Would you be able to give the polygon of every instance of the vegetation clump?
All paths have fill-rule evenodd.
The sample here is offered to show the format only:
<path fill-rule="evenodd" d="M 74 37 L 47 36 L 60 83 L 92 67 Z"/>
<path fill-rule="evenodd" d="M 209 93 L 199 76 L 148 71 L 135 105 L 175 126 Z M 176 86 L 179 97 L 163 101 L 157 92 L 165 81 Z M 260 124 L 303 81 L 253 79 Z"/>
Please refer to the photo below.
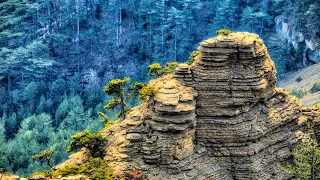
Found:
<path fill-rule="evenodd" d="M 158 92 L 158 91 L 154 86 L 150 86 L 148 85 L 144 87 L 143 87 L 140 92 L 139 98 L 143 100 L 147 99 L 148 98 L 153 98 Z"/>
<path fill-rule="evenodd" d="M 295 179 L 303 179 L 307 180 L 308 179 L 312 180 L 319 179 L 320 177 L 320 149 L 317 141 L 315 138 L 311 138 L 306 140 L 302 140 L 298 145 L 293 151 L 292 153 L 293 157 L 293 159 L 292 163 L 287 165 L 284 169 L 286 173 L 293 175 Z"/>
<path fill-rule="evenodd" d="M 63 168 L 56 171 L 52 173 L 52 176 L 56 177 L 61 176 L 65 177 L 66 176 L 78 175 L 80 174 L 88 176 L 90 179 L 95 180 L 102 180 L 102 179 L 106 180 L 110 180 L 112 179 L 113 169 L 109 167 L 108 163 L 101 158 L 97 157 L 98 158 L 90 158 L 89 161 L 84 163 L 80 165 L 75 165 L 73 164 L 67 165 Z"/>
<path fill-rule="evenodd" d="M 320 91 L 320 83 L 317 83 L 313 84 L 312 88 L 310 90 L 311 93 L 314 93 Z"/>
<path fill-rule="evenodd" d="M 301 82 L 303 80 L 301 76 L 300 76 L 296 78 L 296 82 Z"/>
<path fill-rule="evenodd" d="M 126 116 L 125 115 L 126 109 L 124 109 L 128 106 L 125 101 L 124 92 L 124 85 L 126 85 L 130 80 L 130 78 L 126 77 L 123 79 L 114 79 L 109 82 L 104 88 L 104 92 L 108 94 L 113 96 L 112 98 L 107 105 L 104 106 L 105 109 L 110 110 L 108 109 L 113 109 L 119 105 L 120 106 L 120 110 L 118 114 L 118 117 L 122 117 L 124 120 Z"/>
<path fill-rule="evenodd" d="M 32 159 L 37 160 L 41 160 L 45 159 L 47 161 L 47 165 L 51 168 L 53 168 L 53 165 L 52 167 L 50 160 L 51 162 L 51 159 L 52 155 L 56 152 L 53 150 L 44 150 L 42 151 L 38 154 L 36 154 L 32 156 Z"/>
<path fill-rule="evenodd" d="M 69 146 L 68 147 L 67 152 L 78 151 L 83 147 L 87 148 L 90 152 L 91 156 L 95 158 L 98 157 L 103 157 L 105 154 L 104 148 L 106 141 L 106 139 L 99 133 L 92 134 L 89 130 L 84 130 L 86 131 L 80 132 L 72 136 L 72 140 Z"/>
<path fill-rule="evenodd" d="M 216 32 L 218 35 L 222 35 L 226 36 L 230 34 L 232 31 L 228 29 L 219 29 L 221 30 L 217 30 Z"/>
<path fill-rule="evenodd" d="M 139 96 L 140 92 L 140 91 L 143 87 L 147 86 L 147 83 L 141 82 L 134 82 L 129 88 L 129 90 L 132 90 L 132 93 L 131 93 L 126 96 L 131 97 L 135 97 Z"/>
<path fill-rule="evenodd" d="M 165 67 L 162 67 L 159 63 L 155 63 L 148 66 L 148 71 L 149 69 L 148 75 L 150 76 L 154 76 L 161 77 L 163 75 L 172 73 L 176 67 L 177 67 L 179 63 L 177 62 L 170 62 L 168 63 L 167 63 Z"/>
<path fill-rule="evenodd" d="M 307 94 L 307 92 L 300 90 L 295 89 L 291 91 L 291 93 L 292 95 L 298 97 L 296 98 L 301 98 Z"/>
<path fill-rule="evenodd" d="M 196 56 L 200 54 L 200 52 L 198 51 L 193 51 L 190 55 L 188 61 L 187 60 L 186 64 L 191 65 L 194 61 Z"/>

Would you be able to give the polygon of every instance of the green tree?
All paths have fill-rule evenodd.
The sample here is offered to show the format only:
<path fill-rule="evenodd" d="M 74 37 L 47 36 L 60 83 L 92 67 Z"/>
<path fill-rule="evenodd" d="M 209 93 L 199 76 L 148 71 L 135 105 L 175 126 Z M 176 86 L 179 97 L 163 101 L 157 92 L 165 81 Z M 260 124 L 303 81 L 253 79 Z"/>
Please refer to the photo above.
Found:
<path fill-rule="evenodd" d="M 125 90 L 124 87 L 130 80 L 130 78 L 126 77 L 123 79 L 114 79 L 109 82 L 104 88 L 104 92 L 108 94 L 106 95 L 110 95 L 113 96 L 111 100 L 109 102 L 104 108 L 108 110 L 111 109 L 113 109 L 119 105 L 120 107 L 120 111 L 118 115 L 118 117 L 122 117 L 124 120 L 126 116 L 125 114 L 126 110 L 125 109 L 127 105 L 125 101 L 124 90 Z"/>
<path fill-rule="evenodd" d="M 147 83 L 141 82 L 134 82 L 129 88 L 129 90 L 133 91 L 129 94 L 128 93 L 128 97 L 135 97 L 139 96 L 140 91 L 143 87 L 147 86 Z"/>
<path fill-rule="evenodd" d="M 56 152 L 53 150 L 44 150 L 39 153 L 32 156 L 32 159 L 37 160 L 41 160 L 45 159 L 47 161 L 47 165 L 51 168 L 53 168 L 53 167 L 50 161 L 51 161 L 51 156 Z"/>
<path fill-rule="evenodd" d="M 301 141 L 298 145 L 293 151 L 292 153 L 293 157 L 293 162 L 284 168 L 285 171 L 290 174 L 294 176 L 295 179 L 306 180 L 315 180 L 320 178 L 320 149 L 317 141 L 314 137 L 310 139 Z"/>
<path fill-rule="evenodd" d="M 148 75 L 150 76 L 154 76 L 161 77 L 163 75 L 172 73 L 178 65 L 178 62 L 168 62 L 165 67 L 162 67 L 159 63 L 155 63 L 148 66 L 148 71 L 149 69 Z"/>
<path fill-rule="evenodd" d="M 103 157 L 105 153 L 104 148 L 106 141 L 106 139 L 99 133 L 92 134 L 89 130 L 85 130 L 87 131 L 80 132 L 72 136 L 72 140 L 67 150 L 67 152 L 78 151 L 82 148 L 84 147 L 88 149 L 90 152 L 91 156 L 95 158 L 98 157 L 102 158 Z"/>

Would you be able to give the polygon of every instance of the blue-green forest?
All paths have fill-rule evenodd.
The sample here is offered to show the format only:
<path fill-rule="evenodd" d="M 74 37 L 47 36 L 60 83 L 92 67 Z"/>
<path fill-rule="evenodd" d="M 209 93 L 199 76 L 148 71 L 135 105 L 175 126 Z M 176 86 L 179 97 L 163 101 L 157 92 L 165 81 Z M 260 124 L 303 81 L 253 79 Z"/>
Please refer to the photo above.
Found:
<path fill-rule="evenodd" d="M 149 65 L 156 62 L 164 65 L 168 62 L 186 62 L 202 40 L 215 36 L 217 30 L 225 28 L 234 31 L 245 31 L 258 34 L 264 41 L 277 69 L 277 78 L 282 79 L 289 73 L 320 62 L 320 0 L 166 0 L 0 0 L 0 168 L 25 177 L 35 171 L 42 171 L 49 168 L 42 161 L 33 161 L 32 156 L 46 149 L 54 149 L 56 153 L 52 157 L 52 164 L 57 164 L 66 160 L 70 154 L 66 150 L 71 140 L 71 136 L 86 129 L 95 132 L 103 128 L 104 119 L 116 120 L 119 109 L 107 110 L 103 108 L 111 98 L 103 91 L 103 87 L 112 79 L 130 77 L 130 83 L 138 81 L 146 82 L 151 78 L 147 74 Z M 134 96 L 125 100 L 130 107 L 139 104 L 139 99 Z"/>

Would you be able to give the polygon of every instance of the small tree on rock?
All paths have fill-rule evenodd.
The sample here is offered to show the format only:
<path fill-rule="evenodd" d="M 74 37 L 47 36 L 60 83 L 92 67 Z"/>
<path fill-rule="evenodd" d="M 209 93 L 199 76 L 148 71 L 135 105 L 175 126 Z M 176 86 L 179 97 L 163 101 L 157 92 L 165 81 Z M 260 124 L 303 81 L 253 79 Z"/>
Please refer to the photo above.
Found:
<path fill-rule="evenodd" d="M 150 86 L 149 85 L 145 86 L 141 89 L 139 95 L 140 93 L 139 98 L 143 100 L 150 101 L 153 107 L 154 107 L 154 97 L 158 92 L 158 91 L 154 86 Z"/>
<path fill-rule="evenodd" d="M 155 63 L 148 66 L 149 71 L 148 74 L 150 76 L 154 76 L 161 77 L 163 75 L 172 73 L 177 66 L 178 66 L 178 62 L 170 62 L 168 63 L 167 63 L 165 67 L 162 67 L 159 63 Z"/>
<path fill-rule="evenodd" d="M 125 108 L 127 105 L 125 101 L 124 91 L 124 87 L 123 86 L 127 84 L 130 80 L 130 78 L 126 77 L 123 79 L 114 79 L 109 82 L 104 88 L 104 92 L 108 94 L 108 95 L 112 95 L 113 97 L 109 102 L 108 104 L 103 107 L 108 110 L 111 109 L 113 109 L 119 105 L 120 106 L 120 110 L 118 116 L 119 117 L 123 117 L 121 118 L 125 119 Z"/>
<path fill-rule="evenodd" d="M 37 160 L 41 160 L 45 159 L 47 161 L 47 165 L 51 167 L 49 168 L 53 168 L 53 167 L 50 162 L 51 160 L 52 155 L 56 152 L 53 150 L 44 150 L 42 151 L 38 154 L 33 155 L 32 158 L 32 159 Z"/>
<path fill-rule="evenodd" d="M 80 132 L 72 136 L 72 140 L 69 146 L 68 147 L 67 152 L 78 151 L 83 147 L 87 148 L 90 152 L 91 156 L 95 158 L 98 157 L 103 157 L 105 153 L 104 148 L 105 142 L 106 144 L 106 139 L 99 133 L 92 134 L 89 130 L 85 130 L 87 131 Z"/>
<path fill-rule="evenodd" d="M 132 91 L 129 95 L 128 93 L 128 97 L 135 97 L 139 96 L 140 92 L 140 91 L 143 87 L 147 86 L 147 83 L 141 82 L 134 82 L 129 88 L 129 90 L 133 90 Z"/>

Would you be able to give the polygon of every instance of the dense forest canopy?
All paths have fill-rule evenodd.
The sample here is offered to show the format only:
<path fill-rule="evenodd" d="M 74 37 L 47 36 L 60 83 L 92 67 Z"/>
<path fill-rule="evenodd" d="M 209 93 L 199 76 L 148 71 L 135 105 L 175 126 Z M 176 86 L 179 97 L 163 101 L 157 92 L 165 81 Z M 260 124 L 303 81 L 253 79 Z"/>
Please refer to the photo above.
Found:
<path fill-rule="evenodd" d="M 286 22 L 291 23 L 307 38 L 320 39 L 320 0 L 304 0 L 300 1 L 286 0 L 169 0 L 1 0 L 0 9 L 0 167 L 4 167 L 8 170 L 23 175 L 42 169 L 41 162 L 36 162 L 32 160 L 31 156 L 47 148 L 53 148 L 56 152 L 53 156 L 53 164 L 63 161 L 68 156 L 65 151 L 70 141 L 70 136 L 85 129 L 98 130 L 102 125 L 97 112 L 104 111 L 103 107 L 109 99 L 103 92 L 103 87 L 110 79 L 131 76 L 131 83 L 137 80 L 144 81 L 148 80 L 147 73 L 149 64 L 157 62 L 163 65 L 170 61 L 185 62 L 202 40 L 216 35 L 216 29 L 227 28 L 233 31 L 245 31 L 257 33 L 265 40 L 272 58 L 276 64 L 279 76 L 286 73 L 303 67 L 304 43 L 294 47 L 276 31 L 276 19 L 280 17 Z M 116 110 L 105 112 L 111 119 L 116 117 Z M 136 100 L 130 100 L 129 104 L 134 104 Z"/>

